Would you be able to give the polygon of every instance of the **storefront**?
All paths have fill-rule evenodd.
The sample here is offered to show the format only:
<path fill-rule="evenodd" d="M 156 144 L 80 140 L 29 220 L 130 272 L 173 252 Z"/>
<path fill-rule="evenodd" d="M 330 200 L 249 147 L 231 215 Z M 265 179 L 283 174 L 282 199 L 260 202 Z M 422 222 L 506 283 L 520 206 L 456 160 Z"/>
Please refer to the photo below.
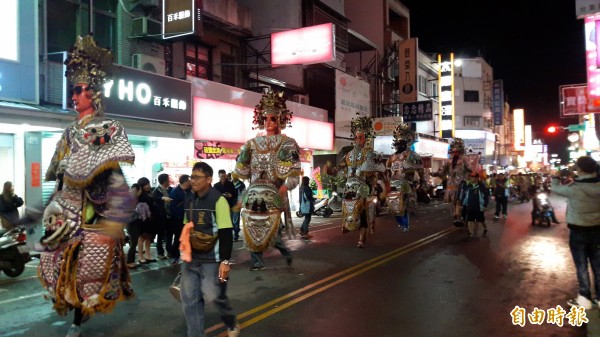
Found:
<path fill-rule="evenodd" d="M 192 135 L 195 140 L 194 147 L 194 157 L 205 161 L 212 166 L 215 173 L 213 180 L 217 179 L 216 173 L 220 168 L 231 173 L 235 168 L 235 160 L 239 152 L 239 148 L 247 141 L 257 135 L 259 131 L 253 129 L 252 123 L 255 105 L 260 101 L 262 95 L 257 93 L 198 78 L 190 78 L 192 85 L 193 105 L 192 122 L 193 126 Z M 334 146 L 333 135 L 333 123 L 327 123 L 327 114 L 325 110 L 287 100 L 286 106 L 293 114 L 292 127 L 284 129 L 283 133 L 295 139 L 302 150 L 300 156 L 304 175 L 309 175 L 313 168 L 313 150 L 332 150 Z M 291 192 L 292 201 L 297 202 L 297 193 Z"/>
<path fill-rule="evenodd" d="M 119 120 L 125 127 L 136 156 L 135 164 L 122 166 L 128 185 L 134 183 L 141 177 L 147 177 L 155 184 L 156 176 L 181 163 L 193 160 L 193 140 L 188 138 L 191 133 L 191 108 L 190 97 L 191 87 L 189 82 L 124 67 L 115 66 L 114 79 L 104 87 L 107 116 Z M 46 106 L 8 102 L 1 102 L 0 107 L 0 166 L 3 181 L 13 181 L 16 194 L 24 196 L 26 205 L 38 205 L 47 201 L 54 189 L 54 182 L 47 182 L 43 180 L 58 141 L 66 126 L 75 120 L 75 112 Z"/>

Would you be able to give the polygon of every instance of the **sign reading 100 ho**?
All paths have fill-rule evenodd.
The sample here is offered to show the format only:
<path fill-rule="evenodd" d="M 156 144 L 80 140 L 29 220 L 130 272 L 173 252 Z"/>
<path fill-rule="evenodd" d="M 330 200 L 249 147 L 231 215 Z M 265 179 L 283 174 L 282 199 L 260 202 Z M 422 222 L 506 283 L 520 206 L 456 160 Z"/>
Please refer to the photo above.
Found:
<path fill-rule="evenodd" d="M 139 119 L 191 125 L 191 83 L 181 80 L 131 68 L 115 65 L 113 73 L 113 79 L 104 85 L 104 101 L 107 115 Z"/>

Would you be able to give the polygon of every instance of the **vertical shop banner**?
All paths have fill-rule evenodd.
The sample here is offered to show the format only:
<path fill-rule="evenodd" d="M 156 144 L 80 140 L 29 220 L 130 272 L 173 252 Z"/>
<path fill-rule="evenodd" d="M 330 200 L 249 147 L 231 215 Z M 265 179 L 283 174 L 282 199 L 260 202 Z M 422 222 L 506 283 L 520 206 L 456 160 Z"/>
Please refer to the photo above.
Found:
<path fill-rule="evenodd" d="M 362 116 L 371 116 L 370 99 L 370 87 L 368 82 L 363 81 L 343 72 L 336 70 L 335 73 L 336 78 L 335 91 L 335 137 L 351 138 L 350 125 L 351 120 L 358 114 Z"/>
<path fill-rule="evenodd" d="M 439 120 L 440 138 L 453 138 L 455 129 L 455 107 L 454 84 L 454 54 L 452 53 L 444 57 L 440 54 L 438 54 L 438 68 L 439 98 Z"/>
<path fill-rule="evenodd" d="M 41 187 L 41 170 L 40 163 L 38 162 L 34 162 L 32 163 L 31 164 L 31 187 Z"/>
<path fill-rule="evenodd" d="M 410 38 L 403 41 L 399 44 L 399 84 L 400 102 L 413 102 L 418 100 L 417 93 L 418 93 L 417 86 L 417 69 L 418 65 L 417 61 L 418 45 L 418 38 Z"/>
<path fill-rule="evenodd" d="M 584 30 L 585 34 L 586 59 L 587 79 L 587 86 L 588 96 L 591 106 L 600 107 L 600 69 L 598 66 L 598 39 L 600 35 L 599 29 L 600 25 L 600 15 L 593 15 L 585 18 Z"/>
<path fill-rule="evenodd" d="M 494 80 L 492 90 L 492 109 L 493 115 L 494 125 L 503 125 L 504 111 L 504 99 L 503 84 L 503 80 Z"/>

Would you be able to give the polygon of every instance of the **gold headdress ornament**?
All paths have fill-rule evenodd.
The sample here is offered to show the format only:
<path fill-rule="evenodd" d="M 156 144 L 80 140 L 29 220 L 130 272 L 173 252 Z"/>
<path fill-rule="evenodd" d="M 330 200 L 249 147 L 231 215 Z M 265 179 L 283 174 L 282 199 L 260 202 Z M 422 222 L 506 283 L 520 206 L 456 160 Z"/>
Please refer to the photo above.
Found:
<path fill-rule="evenodd" d="M 291 120 L 293 113 L 287 109 L 283 92 L 276 93 L 276 92 L 271 91 L 263 95 L 258 105 L 255 106 L 254 113 L 253 124 L 258 125 L 254 129 L 264 130 L 265 119 L 267 114 L 273 114 L 279 116 L 279 129 L 282 130 L 289 126 L 291 128 Z"/>
<path fill-rule="evenodd" d="M 76 41 L 74 46 L 69 50 L 67 58 L 64 63 L 67 69 L 65 75 L 72 84 L 85 83 L 94 91 L 92 101 L 97 112 L 101 109 L 102 90 L 103 84 L 107 81 L 111 74 L 111 70 L 113 59 L 111 51 L 97 46 L 91 34 L 84 37 L 79 36 Z"/>
<path fill-rule="evenodd" d="M 394 141 L 394 143 L 398 143 L 402 140 L 406 141 L 407 145 L 411 145 L 412 143 L 416 142 L 416 132 L 412 131 L 409 125 L 405 124 L 399 124 L 395 129 L 393 133 Z"/>
<path fill-rule="evenodd" d="M 372 118 L 365 116 L 360 116 L 357 112 L 357 116 L 351 120 L 351 130 L 352 138 L 355 138 L 356 133 L 360 132 L 364 133 L 366 140 L 374 138 L 374 134 L 372 122 Z"/>
<path fill-rule="evenodd" d="M 463 139 L 459 138 L 454 138 L 453 142 L 450 147 L 450 153 L 457 151 L 461 154 L 464 154 L 465 152 L 465 145 Z"/>

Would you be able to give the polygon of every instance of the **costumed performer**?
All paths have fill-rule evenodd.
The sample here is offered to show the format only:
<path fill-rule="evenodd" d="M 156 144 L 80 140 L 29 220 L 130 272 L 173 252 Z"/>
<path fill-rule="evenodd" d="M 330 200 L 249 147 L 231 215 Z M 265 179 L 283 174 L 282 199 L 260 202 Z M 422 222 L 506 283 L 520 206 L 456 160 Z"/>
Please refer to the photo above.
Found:
<path fill-rule="evenodd" d="M 47 181 L 56 181 L 54 193 L 43 215 L 44 234 L 40 240 L 44 251 L 41 255 L 38 273 L 41 281 L 53 302 L 53 308 L 61 315 L 65 315 L 71 310 L 75 310 L 75 317 L 67 336 L 80 337 L 80 324 L 96 313 L 110 312 L 119 300 L 127 299 L 134 295 L 123 251 L 125 225 L 130 221 L 133 209 L 132 198 L 120 167 L 120 163 L 134 164 L 135 156 L 124 129 L 118 121 L 104 118 L 102 102 L 102 86 L 109 77 L 112 58 L 110 51 L 97 46 L 92 36 L 78 37 L 65 62 L 67 79 L 74 85 L 72 99 L 78 119 L 67 127 L 58 143 L 45 177 Z"/>
<path fill-rule="evenodd" d="M 282 130 L 291 125 L 292 112 L 287 109 L 283 93 L 270 92 L 263 95 L 259 104 L 255 106 L 253 124 L 257 125 L 254 129 L 265 130 L 266 134 L 262 133 L 253 138 L 241 147 L 237 161 L 235 171 L 241 179 L 249 179 L 250 183 L 242 202 L 243 209 L 242 218 L 244 226 L 243 231 L 246 245 L 251 252 L 252 266 L 251 271 L 264 270 L 263 252 L 270 246 L 275 246 L 286 259 L 287 264 L 291 266 L 292 260 L 291 252 L 285 245 L 281 236 L 283 225 L 280 214 L 284 212 L 285 226 L 289 233 L 293 233 L 291 214 L 287 191 L 295 188 L 299 183 L 301 175 L 300 150 L 295 140 L 281 133 Z"/>
<path fill-rule="evenodd" d="M 377 198 L 375 188 L 371 189 L 372 182 L 380 178 L 384 180 L 385 166 L 380 154 L 374 151 L 370 143 L 374 138 L 372 118 L 364 116 L 357 116 L 351 120 L 351 134 L 355 141 L 352 150 L 345 155 L 339 166 L 344 172 L 346 176 L 346 182 L 342 204 L 342 231 L 345 233 L 350 231 L 359 230 L 358 248 L 364 248 L 368 229 L 369 234 L 373 234 L 375 229 L 376 209 Z"/>
<path fill-rule="evenodd" d="M 453 217 L 454 225 L 460 227 L 464 226 L 464 222 L 461 219 L 461 208 L 460 201 L 458 197 L 460 192 L 461 183 L 466 184 L 468 174 L 472 171 L 465 156 L 465 150 L 464 141 L 460 138 L 454 138 L 454 140 L 450 147 L 451 158 L 449 162 L 446 162 L 439 172 L 433 175 L 447 179 L 444 197 L 444 202 L 451 204 L 451 213 Z"/>
<path fill-rule="evenodd" d="M 394 138 L 392 146 L 396 151 L 387 159 L 386 168 L 389 170 L 391 183 L 391 191 L 388 195 L 387 199 L 390 210 L 395 216 L 399 226 L 407 233 L 409 229 L 409 213 L 414 214 L 416 207 L 416 184 L 415 173 L 417 173 L 422 181 L 424 174 L 423 164 L 419 155 L 409 148 L 416 140 L 416 134 L 407 124 L 400 124 L 395 129 L 393 135 Z"/>

